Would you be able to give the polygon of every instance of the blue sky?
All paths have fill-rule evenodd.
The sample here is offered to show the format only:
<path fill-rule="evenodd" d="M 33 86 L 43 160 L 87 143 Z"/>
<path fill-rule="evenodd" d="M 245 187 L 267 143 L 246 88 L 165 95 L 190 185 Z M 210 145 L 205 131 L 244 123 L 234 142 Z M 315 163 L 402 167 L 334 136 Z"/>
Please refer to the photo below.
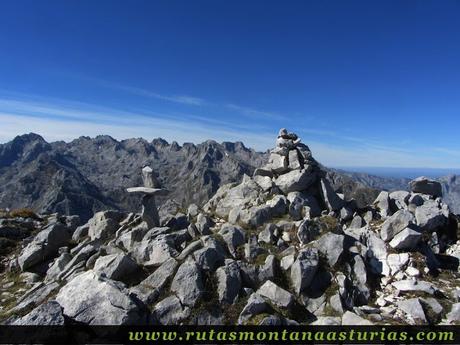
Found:
<path fill-rule="evenodd" d="M 16 135 L 34 131 L 51 140 L 70 140 L 82 135 L 108 134 L 118 139 L 133 137 L 156 138 L 196 143 L 209 139 L 220 141 L 240 141 L 259 150 L 271 148 L 280 126 L 297 132 L 321 162 L 330 166 L 372 166 L 460 168 L 460 146 L 458 121 L 460 113 L 460 2 L 456 1 L 193 1 L 186 0 L 125 1 L 52 1 L 0 1 L 0 143 L 10 140 Z"/>

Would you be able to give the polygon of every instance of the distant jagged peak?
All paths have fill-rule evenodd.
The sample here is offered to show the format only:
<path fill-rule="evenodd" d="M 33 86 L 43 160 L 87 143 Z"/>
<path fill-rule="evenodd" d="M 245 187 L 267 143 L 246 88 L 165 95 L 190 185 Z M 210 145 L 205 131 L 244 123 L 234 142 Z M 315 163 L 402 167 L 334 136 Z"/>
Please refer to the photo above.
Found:
<path fill-rule="evenodd" d="M 105 135 L 98 135 L 95 137 L 95 141 L 103 143 L 118 143 L 118 141 L 111 136 L 109 135 L 103 134 Z"/>
<path fill-rule="evenodd" d="M 238 150 L 249 151 L 250 151 L 244 144 L 243 142 L 239 141 L 234 142 L 230 142 L 224 141 L 226 142 L 222 142 L 222 146 L 228 151 L 234 152 Z"/>
<path fill-rule="evenodd" d="M 177 141 L 173 141 L 170 146 L 170 149 L 174 151 L 178 151 L 182 148 L 178 143 Z"/>
<path fill-rule="evenodd" d="M 31 133 L 16 136 L 13 140 L 14 143 L 18 143 L 20 142 L 24 143 L 37 142 L 41 142 L 46 143 L 46 140 L 40 135 L 36 133 L 30 132 Z"/>
<path fill-rule="evenodd" d="M 168 146 L 169 146 L 169 142 L 164 139 L 160 137 L 158 138 L 153 139 L 151 143 L 155 146 L 163 147 Z"/>

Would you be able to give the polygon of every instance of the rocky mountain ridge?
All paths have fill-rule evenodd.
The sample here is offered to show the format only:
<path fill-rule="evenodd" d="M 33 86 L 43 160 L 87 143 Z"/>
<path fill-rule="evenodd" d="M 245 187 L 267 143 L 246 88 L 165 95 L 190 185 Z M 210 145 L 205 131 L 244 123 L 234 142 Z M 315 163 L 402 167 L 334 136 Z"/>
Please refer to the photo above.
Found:
<path fill-rule="evenodd" d="M 124 192 L 142 193 L 143 207 L 141 214 L 106 211 L 99 212 L 83 225 L 78 216 L 49 215 L 35 218 L 3 216 L 0 225 L 0 233 L 16 243 L 3 257 L 4 272 L 0 276 L 2 301 L 0 319 L 6 324 L 50 324 L 59 325 L 75 322 L 94 325 L 107 324 L 232 324 L 287 325 L 454 324 L 460 323 L 459 259 L 458 220 L 441 198 L 442 185 L 423 177 L 410 182 L 410 191 L 381 192 L 372 203 L 363 207 L 336 192 L 326 177 L 328 173 L 317 163 L 308 147 L 294 134 L 282 129 L 279 134 L 268 161 L 238 182 L 223 185 L 204 206 L 190 204 L 185 211 L 159 215 L 150 199 L 162 193 L 150 168 L 144 168 L 141 178 Z"/>
<path fill-rule="evenodd" d="M 168 143 L 162 139 L 156 139 L 150 142 L 143 139 L 131 139 L 118 141 L 108 136 L 99 136 L 95 138 L 81 137 L 68 143 L 62 142 L 47 143 L 41 136 L 33 133 L 16 137 L 12 142 L 0 145 L 0 207 L 13 209 L 27 207 L 41 213 L 50 213 L 57 212 L 68 215 L 78 215 L 84 220 L 90 219 L 95 212 L 107 209 L 115 209 L 126 212 L 136 211 L 140 205 L 139 200 L 122 192 L 127 187 L 141 182 L 137 172 L 147 164 L 154 168 L 163 186 L 171 191 L 165 209 L 176 209 L 185 207 L 191 203 L 202 205 L 210 199 L 221 185 L 230 182 L 240 182 L 244 174 L 252 175 L 253 171 L 267 162 L 269 155 L 246 148 L 242 143 L 225 142 L 220 144 L 210 140 L 199 145 Z M 337 192 L 345 194 L 347 199 L 354 198 L 362 206 L 372 202 L 380 190 L 408 190 L 408 180 L 382 178 L 365 174 L 349 173 L 321 167 L 328 172 L 326 177 Z M 444 189 L 444 198 L 455 213 L 460 213 L 460 179 L 455 176 L 440 179 Z"/>

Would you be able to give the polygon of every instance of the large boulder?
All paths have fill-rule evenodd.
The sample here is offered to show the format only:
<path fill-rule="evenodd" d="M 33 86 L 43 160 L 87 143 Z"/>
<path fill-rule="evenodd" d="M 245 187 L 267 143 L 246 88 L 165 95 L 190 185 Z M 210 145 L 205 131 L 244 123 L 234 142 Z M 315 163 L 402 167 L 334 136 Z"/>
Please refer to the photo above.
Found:
<path fill-rule="evenodd" d="M 242 286 L 242 283 L 239 266 L 234 260 L 228 260 L 225 265 L 217 269 L 216 273 L 217 281 L 217 291 L 220 304 L 221 303 L 226 303 L 231 304 L 235 303 L 238 297 L 239 292 Z"/>
<path fill-rule="evenodd" d="M 322 231 L 322 230 L 321 226 L 317 222 L 313 220 L 305 219 L 300 224 L 297 231 L 297 237 L 299 241 L 303 244 L 306 244 L 314 240 L 319 236 Z"/>
<path fill-rule="evenodd" d="M 317 216 L 321 215 L 321 209 L 315 197 L 301 192 L 292 192 L 287 195 L 287 199 L 289 200 L 289 213 L 291 217 L 295 220 L 300 220 L 306 217 L 306 218 L 310 219 Z"/>
<path fill-rule="evenodd" d="M 120 254 L 113 254 L 100 257 L 96 260 L 94 267 L 94 271 L 99 274 L 104 275 L 108 278 L 114 280 L 122 281 L 126 283 L 132 278 L 133 274 L 139 271 L 139 267 L 135 261 L 129 256 L 124 254 L 118 253 Z"/>
<path fill-rule="evenodd" d="M 180 300 L 175 296 L 169 296 L 164 299 L 156 304 L 152 312 L 152 315 L 156 321 L 162 325 L 176 325 L 183 320 L 190 316 L 191 312 L 190 308 L 188 306 L 182 305 Z"/>
<path fill-rule="evenodd" d="M 245 205 L 258 198 L 262 190 L 259 186 L 253 179 L 246 175 L 244 175 L 242 182 L 237 185 L 228 184 L 221 187 L 219 189 L 216 193 L 208 202 L 204 207 L 204 210 L 209 213 L 214 212 L 218 216 L 225 219 L 233 208 L 238 208 L 243 209 Z"/>
<path fill-rule="evenodd" d="M 227 245 L 230 253 L 234 256 L 236 256 L 236 248 L 241 245 L 245 244 L 245 231 L 239 227 L 233 226 L 229 224 L 224 224 L 219 232 L 223 239 Z"/>
<path fill-rule="evenodd" d="M 272 281 L 268 280 L 258 289 L 257 294 L 261 296 L 265 297 L 271 301 L 275 305 L 282 308 L 290 309 L 295 304 L 295 299 L 293 295 L 287 291 L 283 289 L 274 283 Z"/>
<path fill-rule="evenodd" d="M 146 266 L 159 266 L 170 258 L 175 257 L 179 254 L 175 248 L 174 237 L 162 234 L 155 238 L 151 239 L 146 236 L 143 240 L 134 247 L 133 256 L 139 264 Z"/>
<path fill-rule="evenodd" d="M 179 267 L 171 284 L 171 291 L 176 294 L 182 304 L 191 307 L 195 306 L 195 305 L 203 295 L 205 291 L 204 288 L 204 284 L 201 270 L 191 257 L 179 266 Z"/>
<path fill-rule="evenodd" d="M 406 191 L 394 191 L 389 194 L 391 208 L 395 211 L 403 209 L 406 209 L 408 206 L 408 202 L 410 197 L 410 193 Z"/>
<path fill-rule="evenodd" d="M 287 173 L 280 175 L 274 182 L 285 195 L 291 192 L 302 191 L 307 189 L 316 181 L 317 177 L 316 173 L 313 172 L 311 168 L 306 166 L 303 170 L 293 170 Z"/>
<path fill-rule="evenodd" d="M 367 248 L 366 253 L 366 257 L 369 264 L 372 272 L 379 275 L 390 276 L 390 269 L 386 260 L 388 255 L 387 247 L 385 242 L 376 234 L 368 228 L 364 228 L 365 229 L 361 235 L 363 241 Z"/>
<path fill-rule="evenodd" d="M 230 223 L 237 224 L 241 224 L 245 226 L 257 227 L 264 224 L 271 219 L 273 215 L 271 206 L 267 205 L 259 205 L 244 209 L 240 209 L 239 207 L 233 208 L 230 212 L 228 219 Z"/>
<path fill-rule="evenodd" d="M 249 298 L 245 306 L 242 310 L 239 316 L 238 321 L 239 325 L 245 324 L 250 318 L 256 315 L 263 313 L 271 312 L 273 310 L 263 297 L 256 293 L 252 293 Z"/>
<path fill-rule="evenodd" d="M 387 242 L 392 240 L 394 236 L 395 236 L 403 230 L 411 225 L 415 224 L 415 219 L 412 213 L 407 210 L 400 210 L 387 219 L 385 221 L 382 226 L 380 233 L 382 240 Z"/>
<path fill-rule="evenodd" d="M 333 189 L 328 180 L 324 179 L 320 179 L 320 185 L 321 189 L 320 190 L 322 198 L 323 201 L 329 211 L 337 211 L 341 209 L 344 205 L 344 200 L 341 199 Z"/>
<path fill-rule="evenodd" d="M 399 309 L 400 309 L 410 316 L 415 322 L 421 322 L 426 324 L 427 322 L 426 316 L 421 302 L 419 298 L 410 298 L 412 299 L 402 300 L 397 302 L 397 305 Z"/>
<path fill-rule="evenodd" d="M 196 224 L 195 224 L 198 231 L 199 231 L 201 235 L 206 235 L 211 234 L 211 230 L 210 230 L 214 225 L 214 223 L 211 218 L 202 213 L 199 213 L 197 217 Z"/>
<path fill-rule="evenodd" d="M 429 232 L 435 231 L 437 229 L 444 226 L 448 224 L 448 213 L 445 212 L 436 201 L 430 200 L 421 205 L 417 207 L 415 211 L 415 216 L 417 224 L 422 230 Z"/>
<path fill-rule="evenodd" d="M 119 223 L 122 219 L 124 215 L 122 213 L 114 211 L 102 211 L 96 213 L 88 222 L 89 226 L 88 231 L 88 235 L 92 240 L 99 239 L 107 239 L 116 232 L 119 227 Z"/>
<path fill-rule="evenodd" d="M 151 274 L 141 282 L 137 285 L 131 288 L 130 292 L 134 293 L 138 298 L 146 304 L 151 304 L 155 302 L 165 289 L 166 284 L 171 280 L 175 273 L 178 263 L 174 258 L 172 258 L 166 261 Z"/>
<path fill-rule="evenodd" d="M 61 223 L 53 223 L 37 234 L 31 243 L 29 243 L 25 249 L 21 253 L 18 259 L 18 263 L 23 271 L 28 269 L 37 264 L 44 262 L 45 260 L 57 255 L 59 248 L 67 245 L 71 238 L 71 234 L 67 226 Z"/>
<path fill-rule="evenodd" d="M 138 302 L 128 295 L 127 291 L 123 283 L 117 283 L 109 279 L 98 276 L 94 271 L 90 270 L 75 277 L 60 290 L 55 300 L 62 306 L 64 315 L 79 322 L 92 325 L 119 325 L 142 324 L 146 322 L 146 317 L 145 310 L 138 303 Z"/>
<path fill-rule="evenodd" d="M 304 290 L 310 285 L 315 275 L 318 268 L 319 262 L 319 257 L 318 250 L 314 248 L 307 248 L 300 251 L 295 262 L 291 265 L 290 280 L 296 294 L 300 294 Z"/>
<path fill-rule="evenodd" d="M 327 260 L 330 267 L 333 267 L 338 264 L 344 252 L 345 248 L 345 236 L 339 234 L 335 234 L 330 232 L 322 236 L 316 241 L 315 246 L 319 251 Z"/>
<path fill-rule="evenodd" d="M 414 193 L 420 193 L 430 195 L 434 197 L 442 197 L 442 185 L 438 182 L 434 180 L 422 176 L 415 179 L 410 182 L 410 190 Z"/>
<path fill-rule="evenodd" d="M 174 258 L 172 258 L 166 261 L 151 274 L 140 283 L 156 289 L 161 289 L 165 286 L 167 282 L 175 273 L 178 263 Z"/>
<path fill-rule="evenodd" d="M 377 197 L 373 204 L 374 204 L 379 211 L 380 211 L 380 215 L 384 218 L 385 218 L 391 215 L 390 202 L 389 193 L 386 191 L 382 191 Z"/>
<path fill-rule="evenodd" d="M 12 325 L 33 326 L 63 326 L 65 321 L 61 306 L 55 301 L 49 301 L 39 306 L 26 315 L 14 321 Z"/>
<path fill-rule="evenodd" d="M 406 228 L 395 236 L 390 242 L 389 245 L 393 248 L 399 250 L 408 250 L 415 249 L 419 242 L 422 236 L 421 232 L 414 230 L 410 228 Z"/>
<path fill-rule="evenodd" d="M 288 163 L 288 158 L 285 156 L 280 155 L 275 153 L 272 153 L 269 158 L 268 166 L 267 167 L 277 174 L 282 174 L 288 171 L 289 170 Z"/>

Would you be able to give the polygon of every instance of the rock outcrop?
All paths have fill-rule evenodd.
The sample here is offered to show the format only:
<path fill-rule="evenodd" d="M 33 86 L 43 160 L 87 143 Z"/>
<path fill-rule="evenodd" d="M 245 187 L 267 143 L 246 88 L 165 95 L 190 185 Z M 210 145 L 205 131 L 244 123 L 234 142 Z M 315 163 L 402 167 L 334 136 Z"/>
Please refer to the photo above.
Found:
<path fill-rule="evenodd" d="M 204 206 L 193 205 L 157 217 L 157 207 L 150 204 L 139 214 L 108 210 L 96 213 L 83 225 L 76 218 L 56 215 L 42 215 L 34 220 L 4 216 L 1 224 L 21 228 L 11 251 L 3 256 L 0 319 L 6 324 L 65 324 L 75 322 L 93 325 L 110 324 L 238 324 L 283 325 L 306 324 L 318 325 L 425 324 L 454 324 L 459 322 L 459 272 L 460 244 L 457 240 L 458 220 L 439 195 L 439 186 L 423 179 L 414 180 L 412 191 L 382 192 L 373 203 L 360 207 L 357 201 L 337 193 L 327 178 L 327 173 L 297 136 L 281 129 L 267 164 L 257 168 L 252 176 L 245 175 L 241 182 L 223 185 Z M 135 187 L 136 192 L 157 191 L 159 186 L 150 168 L 144 170 L 144 187 Z"/>

